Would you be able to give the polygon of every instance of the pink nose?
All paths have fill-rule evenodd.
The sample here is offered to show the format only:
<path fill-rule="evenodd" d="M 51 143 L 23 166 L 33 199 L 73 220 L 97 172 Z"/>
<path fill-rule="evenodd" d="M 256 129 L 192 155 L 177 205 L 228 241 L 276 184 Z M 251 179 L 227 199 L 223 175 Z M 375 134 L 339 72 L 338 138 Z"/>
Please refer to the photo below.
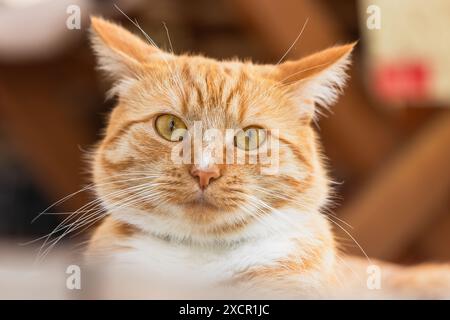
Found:
<path fill-rule="evenodd" d="M 190 173 L 194 178 L 198 178 L 198 182 L 201 189 L 204 190 L 209 184 L 213 179 L 216 179 L 220 177 L 221 173 L 220 174 L 220 169 L 216 164 L 205 169 L 201 169 L 195 166 L 192 166 Z"/>

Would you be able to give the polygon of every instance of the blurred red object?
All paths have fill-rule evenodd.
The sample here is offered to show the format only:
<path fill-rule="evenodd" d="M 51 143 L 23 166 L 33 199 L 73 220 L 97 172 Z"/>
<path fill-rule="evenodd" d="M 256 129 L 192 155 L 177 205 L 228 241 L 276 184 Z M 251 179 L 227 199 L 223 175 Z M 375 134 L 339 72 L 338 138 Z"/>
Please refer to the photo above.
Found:
<path fill-rule="evenodd" d="M 374 87 L 377 95 L 381 98 L 388 101 L 421 101 L 426 100 L 429 96 L 430 91 L 431 71 L 428 65 L 425 61 L 396 61 L 379 65 L 374 73 Z"/>

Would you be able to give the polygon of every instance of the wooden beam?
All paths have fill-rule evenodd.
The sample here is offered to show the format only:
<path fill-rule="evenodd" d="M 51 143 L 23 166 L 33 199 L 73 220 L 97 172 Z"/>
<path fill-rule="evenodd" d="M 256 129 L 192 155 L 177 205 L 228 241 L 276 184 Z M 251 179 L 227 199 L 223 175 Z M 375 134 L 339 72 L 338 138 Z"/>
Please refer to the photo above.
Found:
<path fill-rule="evenodd" d="M 430 226 L 425 229 L 423 233 L 415 242 L 413 246 L 424 259 L 428 261 L 450 261 L 450 203 L 448 203 L 441 212 L 438 218 Z M 450 198 L 450 192 L 449 190 L 448 199 Z"/>
<path fill-rule="evenodd" d="M 447 203 L 450 192 L 450 111 L 446 111 L 439 114 L 426 126 L 405 150 L 389 163 L 385 167 L 367 187 L 361 191 L 354 201 L 341 210 L 338 215 L 355 228 L 351 232 L 360 244 L 370 256 L 385 259 L 394 259 L 418 237 L 431 222 L 437 219 L 437 214 L 442 213 L 442 206 Z M 358 253 L 356 249 L 351 251 Z"/>

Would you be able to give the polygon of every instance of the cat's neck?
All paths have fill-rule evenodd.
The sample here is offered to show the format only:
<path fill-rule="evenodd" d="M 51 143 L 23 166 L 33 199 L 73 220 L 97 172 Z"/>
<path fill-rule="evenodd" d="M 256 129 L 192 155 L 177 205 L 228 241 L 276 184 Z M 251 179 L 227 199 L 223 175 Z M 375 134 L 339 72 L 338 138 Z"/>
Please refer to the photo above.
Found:
<path fill-rule="evenodd" d="M 172 220 L 162 218 L 158 215 L 149 214 L 146 212 L 139 212 L 135 211 L 127 213 L 122 211 L 117 215 L 112 214 L 113 219 L 133 226 L 140 232 L 141 236 L 151 238 L 160 241 L 183 246 L 205 248 L 234 248 L 249 243 L 255 244 L 270 239 L 274 242 L 280 241 L 283 242 L 288 239 L 300 241 L 306 245 L 311 242 L 315 242 L 320 235 L 320 239 L 328 239 L 332 238 L 331 229 L 327 220 L 323 215 L 317 212 L 302 212 L 295 208 L 287 208 L 282 210 L 265 215 L 256 219 L 251 223 L 243 228 L 227 234 L 223 233 L 219 234 L 200 232 L 194 228 L 188 228 L 186 223 L 180 222 L 176 219 Z"/>

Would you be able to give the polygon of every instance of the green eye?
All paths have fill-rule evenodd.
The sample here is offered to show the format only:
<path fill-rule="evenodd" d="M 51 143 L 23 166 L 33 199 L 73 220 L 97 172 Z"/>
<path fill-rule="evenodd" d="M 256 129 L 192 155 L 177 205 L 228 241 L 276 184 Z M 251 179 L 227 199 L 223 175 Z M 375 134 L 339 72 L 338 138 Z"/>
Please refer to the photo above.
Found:
<path fill-rule="evenodd" d="M 156 130 L 160 136 L 169 141 L 173 141 L 174 142 L 183 140 L 183 136 L 185 135 L 187 128 L 183 121 L 179 118 L 173 115 L 169 114 L 162 114 L 156 118 L 155 124 Z"/>
<path fill-rule="evenodd" d="M 264 142 L 266 138 L 266 134 L 265 130 L 259 127 L 254 126 L 250 126 L 240 131 L 234 136 L 235 146 L 243 150 L 248 151 L 253 150 L 257 148 Z"/>

